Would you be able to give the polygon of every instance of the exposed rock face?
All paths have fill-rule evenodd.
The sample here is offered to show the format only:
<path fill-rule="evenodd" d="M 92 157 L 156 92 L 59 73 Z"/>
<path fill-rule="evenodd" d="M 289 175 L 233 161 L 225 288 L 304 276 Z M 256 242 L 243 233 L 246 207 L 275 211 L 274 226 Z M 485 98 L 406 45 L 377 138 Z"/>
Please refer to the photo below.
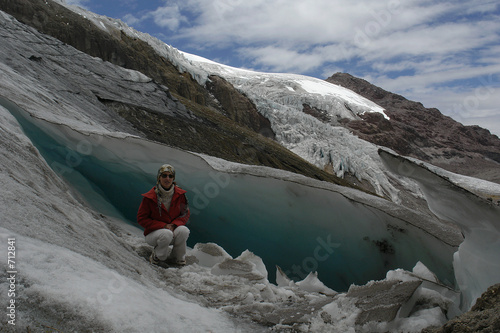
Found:
<path fill-rule="evenodd" d="M 117 104 L 128 104 L 130 108 L 139 108 L 168 117 L 193 120 L 197 118 L 171 95 L 169 89 L 158 84 L 150 78 L 137 72 L 118 67 L 81 52 L 53 38 L 40 34 L 36 30 L 9 18 L 2 11 L 0 18 L 0 37 L 2 44 L 0 51 L 3 83 L 0 88 L 0 96 L 23 104 L 29 110 L 31 104 L 51 111 L 54 117 L 61 116 L 52 105 L 65 105 L 64 109 L 82 108 L 88 111 L 92 118 L 105 124 L 107 129 L 115 131 L 127 131 L 138 134 L 133 128 L 118 117 L 102 101 L 113 101 Z M 31 89 L 39 92 L 39 100 L 32 104 L 28 93 Z M 29 83 L 36 81 L 36 86 Z"/>
<path fill-rule="evenodd" d="M 337 73 L 329 77 L 326 81 L 348 88 L 378 104 L 385 109 L 390 120 L 385 119 L 382 115 L 375 113 L 367 113 L 362 116 L 363 120 L 344 121 L 345 126 L 349 128 L 362 139 L 390 148 L 401 154 L 417 158 L 441 167 L 450 171 L 500 183 L 500 139 L 487 130 L 477 126 L 465 126 L 444 115 L 438 110 L 434 108 L 426 108 L 420 103 L 408 100 L 399 95 L 388 92 L 365 81 L 345 73 Z"/>
<path fill-rule="evenodd" d="M 311 115 L 316 118 L 324 122 L 330 122 L 331 120 L 329 115 L 324 111 L 314 107 L 312 107 L 307 104 L 303 104 L 303 112 L 307 114 Z"/>
<path fill-rule="evenodd" d="M 476 303 L 471 310 L 447 322 L 442 328 L 434 329 L 427 329 L 422 332 L 425 333 L 469 333 L 476 332 L 493 333 L 500 332 L 500 284 L 497 284 L 490 287 L 476 302 Z"/>
<path fill-rule="evenodd" d="M 221 77 L 214 75 L 210 75 L 210 80 L 207 84 L 208 89 L 221 104 L 223 111 L 226 116 L 240 125 L 247 127 L 263 135 L 274 139 L 275 135 L 271 128 L 270 121 L 259 113 L 254 103 L 247 97 L 234 88 L 235 87 Z"/>
<path fill-rule="evenodd" d="M 122 67 L 139 71 L 152 78 L 157 82 L 168 86 L 174 95 L 179 95 L 200 104 L 207 104 L 208 93 L 188 75 L 182 74 L 170 63 L 152 51 L 151 47 L 141 40 L 130 38 L 118 29 L 110 34 L 101 30 L 91 22 L 61 5 L 52 1 L 34 0 L 1 0 L 0 9 L 14 16 L 18 21 L 31 26 L 43 33 L 54 37 L 70 45 L 83 52 Z"/>

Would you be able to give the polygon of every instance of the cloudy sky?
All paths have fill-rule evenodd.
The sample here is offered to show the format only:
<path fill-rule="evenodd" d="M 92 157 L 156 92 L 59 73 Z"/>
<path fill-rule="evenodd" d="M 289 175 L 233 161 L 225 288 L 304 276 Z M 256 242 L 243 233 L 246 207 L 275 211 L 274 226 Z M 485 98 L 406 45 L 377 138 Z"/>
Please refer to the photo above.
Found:
<path fill-rule="evenodd" d="M 261 71 L 297 73 L 325 79 L 336 72 L 346 72 L 365 79 L 389 91 L 398 93 L 409 99 L 421 102 L 427 107 L 436 107 L 443 113 L 466 125 L 477 124 L 500 136 L 500 2 L 496 0 L 371 0 L 151 0 L 66 0 L 71 4 L 77 4 L 93 12 L 122 20 L 139 31 L 146 32 L 183 51 L 199 55 L 224 64 Z"/>

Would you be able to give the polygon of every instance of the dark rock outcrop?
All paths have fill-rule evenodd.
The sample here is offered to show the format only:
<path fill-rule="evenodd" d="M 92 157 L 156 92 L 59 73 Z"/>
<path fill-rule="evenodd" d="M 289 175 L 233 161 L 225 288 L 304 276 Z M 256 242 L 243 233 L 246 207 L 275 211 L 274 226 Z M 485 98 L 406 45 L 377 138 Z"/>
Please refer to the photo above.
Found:
<path fill-rule="evenodd" d="M 140 71 L 160 84 L 167 86 L 173 94 L 186 98 L 199 104 L 207 104 L 209 98 L 205 89 L 199 85 L 187 73 L 180 73 L 174 65 L 160 56 L 144 41 L 130 37 L 121 31 L 117 29 L 111 33 L 106 32 L 96 26 L 92 22 L 61 5 L 53 1 L 35 0 L 0 0 L 0 9 L 12 15 L 19 21 L 32 27 L 45 34 L 52 36 L 65 43 L 85 53 L 124 68 Z"/>
<path fill-rule="evenodd" d="M 259 113 L 256 106 L 249 98 L 234 88 L 234 86 L 221 77 L 214 75 L 209 76 L 210 81 L 207 84 L 207 88 L 221 104 L 223 112 L 226 116 L 240 125 L 247 127 L 258 133 L 270 138 L 274 139 L 275 135 L 271 127 L 270 121 Z"/>
<path fill-rule="evenodd" d="M 417 158 L 456 173 L 462 174 L 500 183 L 500 140 L 496 135 L 492 135 L 489 131 L 478 126 L 464 126 L 434 108 L 425 108 L 421 103 L 408 100 L 402 96 L 386 91 L 364 80 L 345 73 L 336 73 L 325 81 L 348 88 L 383 107 L 390 120 L 385 119 L 382 115 L 374 113 L 366 113 L 360 117 L 364 120 L 347 121 L 343 123 L 362 139 L 390 148 L 403 155 Z"/>

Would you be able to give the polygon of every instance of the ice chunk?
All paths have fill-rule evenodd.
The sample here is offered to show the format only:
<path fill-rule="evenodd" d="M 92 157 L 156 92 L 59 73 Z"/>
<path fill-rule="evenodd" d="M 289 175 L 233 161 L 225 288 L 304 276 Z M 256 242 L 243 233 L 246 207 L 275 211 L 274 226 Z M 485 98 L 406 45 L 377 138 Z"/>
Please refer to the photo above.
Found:
<path fill-rule="evenodd" d="M 214 243 L 197 243 L 189 254 L 195 256 L 198 260 L 200 265 L 207 267 L 212 267 L 217 264 L 220 263 L 226 259 L 233 259 L 223 248 L 218 245 Z"/>
<path fill-rule="evenodd" d="M 333 302 L 324 306 L 320 314 L 321 321 L 313 323 L 312 328 L 317 328 L 317 331 L 325 330 L 324 325 L 323 327 L 320 322 L 324 322 L 328 325 L 328 331 L 335 332 L 355 333 L 357 332 L 355 327 L 356 319 L 361 311 L 355 304 L 355 299 L 348 297 L 344 294 L 342 294 Z"/>
<path fill-rule="evenodd" d="M 411 297 L 415 291 L 421 284 L 421 280 L 409 281 L 385 280 L 368 283 L 364 286 L 351 286 L 346 297 L 351 297 L 356 299 L 355 305 L 362 310 L 356 320 L 356 324 L 361 325 L 371 321 L 384 321 L 388 322 L 394 319 L 402 305 L 406 303 Z"/>
<path fill-rule="evenodd" d="M 398 281 L 404 281 L 402 282 L 420 280 L 419 278 L 407 271 L 402 269 L 394 269 L 396 270 L 391 270 L 386 273 L 386 278 L 387 280 Z"/>
<path fill-rule="evenodd" d="M 438 282 L 438 280 L 435 274 L 426 267 L 421 261 L 417 262 L 417 263 L 413 269 L 413 273 L 419 277 L 426 280 L 433 282 Z"/>
<path fill-rule="evenodd" d="M 295 283 L 289 279 L 285 272 L 278 266 L 275 267 L 277 268 L 276 275 L 276 283 L 278 286 L 279 287 L 286 287 L 291 286 Z"/>
<path fill-rule="evenodd" d="M 242 277 L 246 278 L 250 280 L 260 280 L 267 279 L 267 271 L 261 259 L 256 256 L 252 253 L 250 251 L 246 250 L 238 257 L 234 259 L 227 258 L 222 262 L 217 264 L 212 268 L 211 273 L 215 275 L 233 275 Z"/>
<path fill-rule="evenodd" d="M 256 255 L 252 252 L 248 250 L 245 250 L 240 256 L 235 259 L 237 259 L 250 262 L 255 265 L 255 269 L 258 270 L 267 280 L 268 273 L 262 258 Z"/>
<path fill-rule="evenodd" d="M 321 293 L 327 295 L 335 295 L 336 293 L 335 291 L 331 289 L 326 286 L 319 280 L 317 272 L 310 272 L 307 277 L 303 280 L 296 283 L 297 286 L 304 291 Z"/>

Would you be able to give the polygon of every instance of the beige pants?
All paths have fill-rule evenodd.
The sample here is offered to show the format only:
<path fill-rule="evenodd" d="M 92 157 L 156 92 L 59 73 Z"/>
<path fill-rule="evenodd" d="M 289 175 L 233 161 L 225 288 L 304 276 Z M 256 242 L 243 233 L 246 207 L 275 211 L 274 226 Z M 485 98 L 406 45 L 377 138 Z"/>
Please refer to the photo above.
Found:
<path fill-rule="evenodd" d="M 179 226 L 173 231 L 166 229 L 162 229 L 156 230 L 148 234 L 145 238 L 147 243 L 155 248 L 154 250 L 157 258 L 163 261 L 168 259 L 176 261 L 185 259 L 186 249 L 186 244 L 190 231 L 186 226 Z M 170 246 L 172 246 L 172 249 L 170 253 Z"/>

